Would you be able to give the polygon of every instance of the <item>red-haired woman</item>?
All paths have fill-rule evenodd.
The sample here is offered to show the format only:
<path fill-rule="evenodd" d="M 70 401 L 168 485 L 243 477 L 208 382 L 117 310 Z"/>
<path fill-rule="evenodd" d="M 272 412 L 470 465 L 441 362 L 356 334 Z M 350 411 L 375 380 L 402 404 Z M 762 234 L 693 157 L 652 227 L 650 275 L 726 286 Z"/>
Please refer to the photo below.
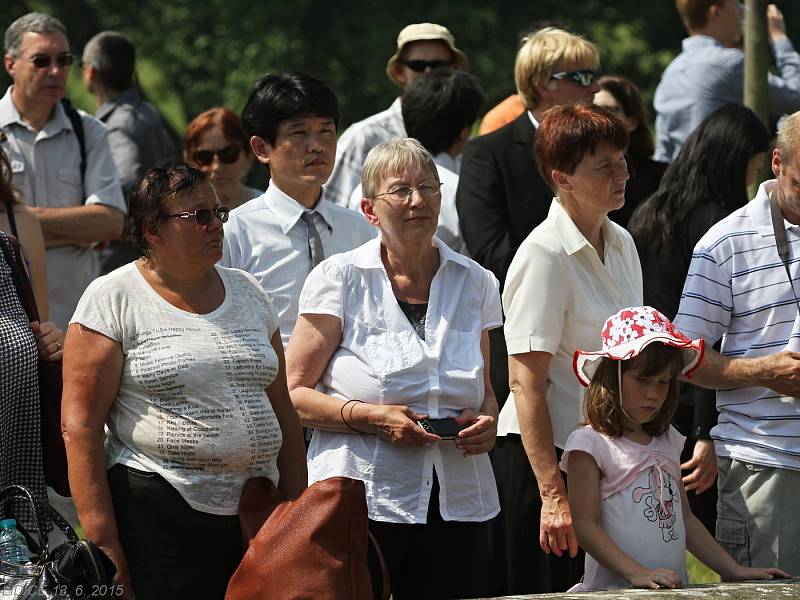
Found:
<path fill-rule="evenodd" d="M 261 190 L 245 186 L 242 182 L 252 164 L 253 157 L 247 137 L 243 131 L 239 117 L 228 108 L 211 108 L 200 114 L 188 124 L 184 138 L 184 159 L 207 174 L 219 197 L 221 205 L 234 209 L 249 200 L 262 194 Z"/>
<path fill-rule="evenodd" d="M 577 348 L 599 350 L 600 338 L 597 334 L 607 316 L 627 306 L 642 304 L 642 275 L 636 249 L 629 233 L 608 219 L 606 214 L 623 206 L 628 173 L 625 156 L 629 136 L 624 124 L 604 108 L 586 105 L 567 105 L 551 109 L 542 120 L 535 139 L 535 154 L 540 171 L 556 194 L 546 219 L 522 243 L 510 265 L 503 295 L 511 393 L 500 415 L 497 446 L 493 461 L 502 503 L 498 528 L 508 584 L 505 594 L 559 592 L 579 581 L 583 561 L 574 559 L 578 549 L 563 478 L 556 462 L 569 434 L 580 425 L 582 393 L 572 374 L 572 355 Z M 545 555 L 536 547 L 537 539 Z"/>

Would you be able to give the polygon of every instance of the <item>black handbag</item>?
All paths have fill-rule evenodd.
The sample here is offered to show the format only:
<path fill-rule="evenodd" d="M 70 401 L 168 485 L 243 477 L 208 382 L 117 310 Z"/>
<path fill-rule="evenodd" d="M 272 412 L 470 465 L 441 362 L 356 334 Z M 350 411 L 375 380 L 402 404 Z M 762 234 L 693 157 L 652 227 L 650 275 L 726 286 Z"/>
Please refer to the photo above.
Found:
<path fill-rule="evenodd" d="M 38 360 L 38 378 L 40 406 L 42 452 L 45 480 L 60 496 L 70 496 L 65 445 L 61 432 L 61 411 L 62 377 L 61 363 Z M 31 284 L 26 272 L 19 245 L 14 237 L 0 236 L 0 249 L 12 273 L 12 281 L 29 321 L 36 321 L 40 320 Z"/>
<path fill-rule="evenodd" d="M 18 524 L 18 528 L 26 538 L 31 554 L 31 564 L 22 565 L 0 561 L 0 597 L 4 600 L 52 600 L 105 599 L 120 598 L 121 588 L 111 582 L 116 568 L 104 552 L 89 540 L 79 540 L 74 530 L 60 514 L 48 505 L 39 505 L 27 489 L 17 485 L 11 485 L 0 490 L 0 506 L 15 498 L 29 502 L 37 532 L 26 531 Z M 47 513 L 54 524 L 63 531 L 67 541 L 49 551 L 46 534 L 41 527 L 43 512 Z"/>

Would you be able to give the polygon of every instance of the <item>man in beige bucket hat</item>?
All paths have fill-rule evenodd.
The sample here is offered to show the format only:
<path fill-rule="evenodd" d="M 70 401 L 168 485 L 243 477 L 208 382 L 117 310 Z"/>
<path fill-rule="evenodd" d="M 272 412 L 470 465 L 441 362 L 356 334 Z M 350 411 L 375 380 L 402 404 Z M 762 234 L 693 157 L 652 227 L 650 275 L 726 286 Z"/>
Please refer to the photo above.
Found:
<path fill-rule="evenodd" d="M 350 194 L 360 184 L 363 161 L 371 148 L 390 139 L 407 137 L 401 113 L 401 104 L 399 96 L 388 109 L 353 124 L 339 137 L 334 170 L 325 187 L 329 201 L 347 206 Z M 438 67 L 447 67 L 465 70 L 468 66 L 468 60 L 465 54 L 455 46 L 454 37 L 446 27 L 431 23 L 419 23 L 406 26 L 398 35 L 396 52 L 388 59 L 386 70 L 389 79 L 404 88 L 425 72 Z"/>

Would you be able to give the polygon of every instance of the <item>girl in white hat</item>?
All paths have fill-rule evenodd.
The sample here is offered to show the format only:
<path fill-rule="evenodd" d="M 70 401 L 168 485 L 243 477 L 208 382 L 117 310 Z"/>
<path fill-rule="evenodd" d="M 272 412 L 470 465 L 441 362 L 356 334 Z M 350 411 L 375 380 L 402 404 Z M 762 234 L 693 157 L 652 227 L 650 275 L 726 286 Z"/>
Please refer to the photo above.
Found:
<path fill-rule="evenodd" d="M 603 348 L 600 352 L 575 351 L 573 363 L 577 377 L 587 389 L 584 406 L 586 426 L 573 432 L 567 440 L 560 466 L 568 475 L 569 502 L 578 539 L 586 552 L 584 580 L 569 591 L 587 591 L 629 587 L 672 588 L 686 585 L 685 552 L 687 548 L 700 560 L 719 573 L 723 580 L 769 579 L 789 576 L 781 570 L 744 567 L 736 563 L 719 545 L 691 511 L 681 479 L 679 461 L 685 438 L 670 425 L 678 400 L 678 379 L 682 372 L 688 376 L 703 358 L 703 340 L 690 340 L 677 331 L 667 318 L 651 307 L 625 308 L 607 320 L 602 332 Z"/>

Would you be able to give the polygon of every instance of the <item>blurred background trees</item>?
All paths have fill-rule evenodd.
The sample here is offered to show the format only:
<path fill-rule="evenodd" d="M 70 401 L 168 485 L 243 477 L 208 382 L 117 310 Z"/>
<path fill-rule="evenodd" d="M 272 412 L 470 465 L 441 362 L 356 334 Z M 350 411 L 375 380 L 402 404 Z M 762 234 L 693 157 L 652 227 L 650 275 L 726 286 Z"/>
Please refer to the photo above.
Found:
<path fill-rule="evenodd" d="M 448 26 L 471 61 L 471 71 L 480 77 L 488 96 L 487 109 L 514 90 L 513 65 L 518 33 L 538 21 L 552 21 L 589 38 L 600 47 L 604 73 L 619 73 L 639 84 L 649 102 L 665 66 L 680 50 L 681 39 L 686 35 L 672 0 L 542 0 L 522 2 L 518 0 L 415 0 L 376 2 L 348 0 L 322 2 L 307 0 L 272 1 L 234 0 L 49 0 L 33 1 L 5 0 L 1 26 L 3 30 L 17 17 L 34 9 L 58 16 L 67 25 L 73 52 L 79 56 L 86 41 L 99 30 L 114 29 L 129 35 L 139 50 L 139 80 L 148 97 L 157 104 L 177 131 L 182 132 L 185 123 L 206 108 L 220 104 L 240 111 L 250 86 L 262 73 L 302 70 L 322 78 L 336 91 L 342 107 L 342 127 L 387 107 L 400 90 L 385 77 L 385 63 L 395 50 L 396 35 L 405 24 L 430 20 Z M 72 68 L 69 95 L 75 104 L 93 112 L 94 104 L 81 85 L 79 66 Z M 778 2 L 786 17 L 790 37 L 800 44 L 800 2 Z M 5 73 L 0 76 L 0 93 L 9 82 Z"/>

